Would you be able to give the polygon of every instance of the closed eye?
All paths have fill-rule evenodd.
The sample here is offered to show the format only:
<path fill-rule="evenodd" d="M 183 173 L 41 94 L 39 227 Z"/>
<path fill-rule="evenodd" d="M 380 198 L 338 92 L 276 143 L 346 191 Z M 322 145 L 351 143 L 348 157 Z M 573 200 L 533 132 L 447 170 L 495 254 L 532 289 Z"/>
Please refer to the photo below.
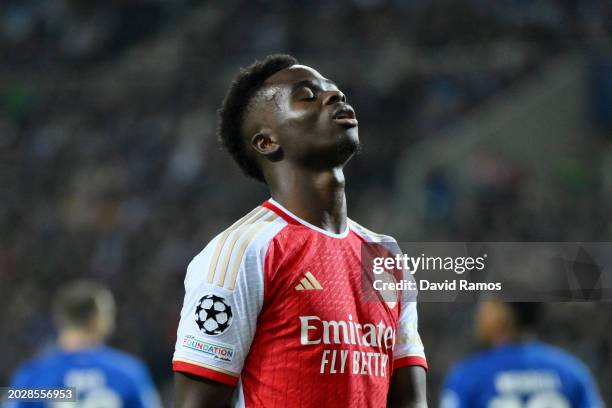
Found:
<path fill-rule="evenodd" d="M 317 96 L 314 90 L 309 87 L 306 86 L 302 87 L 298 90 L 298 99 L 300 100 L 307 101 L 311 101 L 315 100 Z"/>

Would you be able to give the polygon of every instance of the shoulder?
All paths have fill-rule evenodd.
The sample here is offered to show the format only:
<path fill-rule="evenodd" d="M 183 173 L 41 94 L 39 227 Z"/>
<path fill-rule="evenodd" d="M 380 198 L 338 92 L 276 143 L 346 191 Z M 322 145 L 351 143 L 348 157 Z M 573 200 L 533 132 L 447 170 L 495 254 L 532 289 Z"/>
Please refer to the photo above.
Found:
<path fill-rule="evenodd" d="M 397 241 L 391 236 L 375 232 L 365 227 L 349 218 L 348 222 L 350 230 L 360 239 L 362 243 L 367 243 L 368 251 L 371 256 L 380 257 L 380 256 L 387 257 L 403 253 Z"/>
<path fill-rule="evenodd" d="M 581 378 L 584 376 L 588 376 L 588 369 L 584 363 L 580 359 L 558 347 L 552 345 L 541 343 L 531 343 L 529 346 L 531 353 L 534 357 L 538 355 L 541 359 L 545 359 L 548 363 L 554 365 L 561 372 L 573 377 Z"/>
<path fill-rule="evenodd" d="M 263 206 L 258 206 L 220 233 L 208 243 L 204 249 L 192 259 L 187 270 L 186 284 L 192 279 L 198 279 L 205 275 L 210 284 L 216 279 L 224 279 L 218 282 L 222 287 L 228 273 L 230 277 L 243 265 L 256 266 L 263 262 L 263 258 L 271 241 L 287 224 L 280 216 L 270 209 Z"/>
<path fill-rule="evenodd" d="M 476 353 L 458 362 L 450 369 L 445 381 L 445 387 L 457 390 L 469 391 L 476 385 L 481 383 L 482 377 L 488 377 L 490 368 L 491 369 L 497 366 L 490 361 L 494 358 L 492 351 L 489 350 Z"/>
<path fill-rule="evenodd" d="M 107 367 L 109 371 L 115 372 L 123 377 L 131 380 L 135 383 L 139 383 L 144 378 L 149 378 L 149 372 L 147 366 L 140 358 L 114 348 L 105 346 L 100 349 L 97 355 L 99 360 Z"/>
<path fill-rule="evenodd" d="M 454 408 L 472 406 L 475 398 L 492 378 L 490 370 L 495 368 L 495 364 L 490 363 L 490 352 L 486 351 L 474 354 L 467 358 L 458 362 L 450 368 L 444 381 L 442 398 L 440 407 L 445 408 Z"/>
<path fill-rule="evenodd" d="M 53 356 L 50 352 L 33 358 L 21 364 L 14 372 L 11 380 L 11 384 L 24 386 L 29 385 L 34 381 L 37 374 L 39 373 L 48 371 L 53 364 Z"/>
<path fill-rule="evenodd" d="M 99 357 L 102 359 L 109 362 L 110 364 L 124 367 L 130 371 L 137 371 L 143 369 L 145 366 L 142 360 L 126 352 L 110 347 L 104 347 L 100 350 Z"/>
<path fill-rule="evenodd" d="M 217 256 L 222 255 L 223 250 L 228 248 L 241 247 L 245 248 L 262 246 L 269 242 L 272 237 L 277 234 L 282 227 L 287 224 L 280 216 L 270 209 L 263 206 L 258 206 L 239 219 L 230 226 L 215 236 L 206 246 L 194 259 L 195 262 L 208 255 Z"/>
<path fill-rule="evenodd" d="M 365 227 L 351 219 L 348 219 L 349 228 L 357 235 L 362 239 L 367 242 L 384 243 L 390 243 L 397 244 L 397 241 L 392 237 L 388 235 L 378 233 L 371 230 Z"/>
<path fill-rule="evenodd" d="M 491 355 L 491 351 L 482 351 L 474 354 L 455 364 L 450 371 L 451 375 L 463 376 L 469 373 L 477 372 L 483 365 L 487 365 L 487 362 L 490 361 Z"/>

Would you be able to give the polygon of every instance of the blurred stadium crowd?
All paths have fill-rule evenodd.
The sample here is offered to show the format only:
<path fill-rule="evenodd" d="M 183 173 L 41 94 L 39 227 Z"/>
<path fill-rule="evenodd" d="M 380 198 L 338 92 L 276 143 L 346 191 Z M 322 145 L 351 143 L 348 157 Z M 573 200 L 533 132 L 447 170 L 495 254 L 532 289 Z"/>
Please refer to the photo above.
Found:
<path fill-rule="evenodd" d="M 380 0 L 268 2 L 225 2 L 141 0 L 83 1 L 6 0 L 0 10 L 0 244 L 0 347 L 3 363 L 0 368 L 0 384 L 5 384 L 16 365 L 54 340 L 49 310 L 50 295 L 68 279 L 88 275 L 109 284 L 117 296 L 119 323 L 112 343 L 146 359 L 164 395 L 170 394 L 170 361 L 183 294 L 183 278 L 187 262 L 217 233 L 268 196 L 263 186 L 245 179 L 215 141 L 215 111 L 236 68 L 272 52 L 289 52 L 336 81 L 347 95 L 359 115 L 364 151 L 347 169 L 349 216 L 377 230 L 377 214 L 388 212 L 393 193 L 393 171 L 402 151 L 422 142 L 518 80 L 535 71 L 552 55 L 594 44 L 609 45 L 612 34 L 612 3 L 606 0 L 468 0 L 462 1 Z M 525 196 L 519 194 L 521 169 L 501 169 L 495 159 L 483 160 L 497 177 L 487 179 L 479 199 L 474 202 L 474 213 L 482 219 L 477 228 L 469 222 L 436 213 L 436 200 L 448 200 L 453 181 L 443 174 L 434 174 L 423 188 L 433 199 L 431 216 L 437 220 L 434 237 L 452 240 L 611 240 L 612 146 L 593 157 L 569 164 L 566 183 L 549 187 L 564 198 L 547 214 L 523 214 Z M 580 355 L 590 366 L 601 385 L 612 383 L 612 315 L 608 304 L 553 307 L 541 324 L 543 337 Z M 443 331 L 435 330 L 440 311 L 422 304 L 421 329 L 432 368 L 429 382 L 433 402 L 445 369 L 473 345 L 466 336 L 471 305 L 446 305 L 448 321 Z M 601 387 L 605 399 L 612 402 L 610 387 Z M 607 173 L 592 165 L 607 160 Z"/>

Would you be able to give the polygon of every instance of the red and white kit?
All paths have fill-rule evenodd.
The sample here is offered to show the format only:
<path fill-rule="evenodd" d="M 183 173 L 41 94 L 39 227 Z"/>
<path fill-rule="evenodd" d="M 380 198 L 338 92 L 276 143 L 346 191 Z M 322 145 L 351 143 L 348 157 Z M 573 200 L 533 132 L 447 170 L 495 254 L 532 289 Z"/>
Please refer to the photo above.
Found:
<path fill-rule="evenodd" d="M 173 361 L 173 369 L 238 387 L 238 406 L 290 407 L 295 406 L 322 408 L 328 406 L 385 407 L 392 370 L 414 364 L 427 368 L 423 347 L 417 329 L 416 301 L 388 302 L 362 300 L 361 261 L 361 243 L 366 242 L 381 242 L 393 239 L 372 232 L 349 220 L 346 231 L 340 234 L 329 233 L 296 217 L 271 198 L 255 209 L 212 240 L 189 264 L 185 281 L 186 292 Z"/>

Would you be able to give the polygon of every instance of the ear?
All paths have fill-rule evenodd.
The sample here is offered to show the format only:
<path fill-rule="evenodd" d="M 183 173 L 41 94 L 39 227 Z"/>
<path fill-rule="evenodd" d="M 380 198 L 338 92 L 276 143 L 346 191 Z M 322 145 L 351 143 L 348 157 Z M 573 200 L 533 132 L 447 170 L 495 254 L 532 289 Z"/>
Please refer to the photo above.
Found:
<path fill-rule="evenodd" d="M 273 133 L 270 129 L 262 129 L 251 137 L 251 144 L 256 151 L 261 154 L 267 156 L 274 156 L 280 151 L 281 147 Z"/>

